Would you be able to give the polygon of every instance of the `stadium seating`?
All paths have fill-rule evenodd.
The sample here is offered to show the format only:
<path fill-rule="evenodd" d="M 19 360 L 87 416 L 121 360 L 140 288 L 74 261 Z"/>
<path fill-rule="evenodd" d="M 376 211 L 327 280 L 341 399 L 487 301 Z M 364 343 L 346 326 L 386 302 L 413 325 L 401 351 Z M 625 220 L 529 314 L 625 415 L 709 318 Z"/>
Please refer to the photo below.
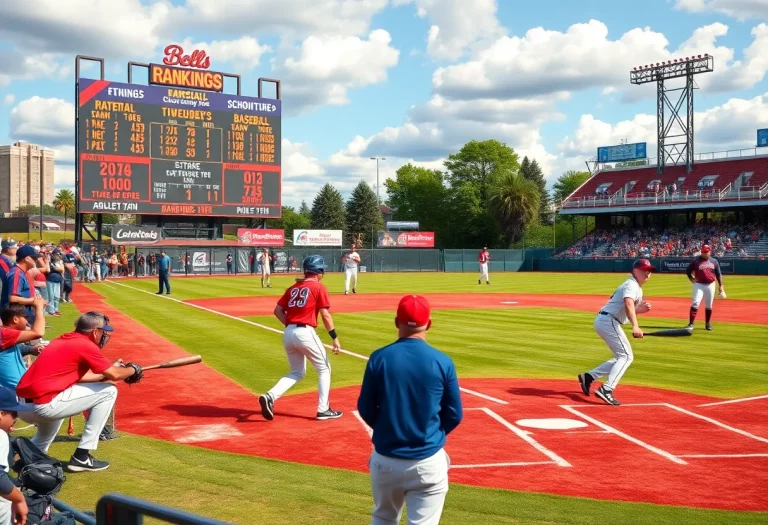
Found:
<path fill-rule="evenodd" d="M 701 162 L 697 163 L 691 173 L 685 174 L 685 165 L 668 166 L 662 175 L 658 175 L 656 167 L 604 170 L 597 173 L 563 203 L 563 207 L 616 207 L 692 201 L 760 199 L 768 196 L 768 156 Z"/>

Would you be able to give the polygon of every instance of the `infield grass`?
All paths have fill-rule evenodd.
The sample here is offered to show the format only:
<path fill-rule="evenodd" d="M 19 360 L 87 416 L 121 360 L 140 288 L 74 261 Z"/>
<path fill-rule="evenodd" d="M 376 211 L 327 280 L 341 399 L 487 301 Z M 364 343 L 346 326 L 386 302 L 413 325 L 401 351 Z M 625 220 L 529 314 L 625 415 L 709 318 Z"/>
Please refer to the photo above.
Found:
<path fill-rule="evenodd" d="M 292 524 L 312 523 L 357 524 L 370 522 L 371 495 L 368 475 L 225 453 L 123 434 L 119 440 L 101 443 L 97 457 L 111 461 L 113 468 L 98 474 L 70 475 L 60 498 L 83 509 L 93 509 L 101 494 L 116 491 L 235 523 Z M 576 374 L 609 357 L 608 351 L 592 329 L 593 313 L 540 308 L 435 311 L 430 342 L 453 357 L 460 377 L 537 377 L 574 379 Z M 698 332 L 691 338 L 650 338 L 632 342 L 636 358 L 622 382 L 723 397 L 758 395 L 768 392 L 768 355 L 765 326 L 717 323 L 715 333 Z M 186 351 L 202 354 L 205 362 L 255 393 L 266 391 L 288 368 L 279 335 L 245 323 L 110 283 L 92 286 L 112 305 Z M 721 512 L 644 504 L 634 504 L 487 489 L 451 484 L 442 523 L 459 525 L 523 523 L 538 524 L 579 524 L 604 523 L 671 524 L 767 523 L 768 513 Z M 426 292 L 611 293 L 624 277 L 618 274 L 517 274 L 494 274 L 494 286 L 478 286 L 470 274 L 361 275 L 360 292 Z M 337 328 L 344 348 L 364 355 L 394 340 L 393 312 L 335 314 Z M 217 278 L 172 279 L 174 298 L 279 295 L 294 277 L 275 277 L 272 290 L 261 290 L 257 279 Z M 333 386 L 360 384 L 365 361 L 344 354 L 332 357 Z M 655 276 L 645 289 L 645 296 L 688 296 L 689 286 L 682 276 Z M 730 298 L 760 299 L 768 278 L 725 277 Z M 70 329 L 76 312 L 71 305 L 63 305 L 64 317 L 52 319 L 47 338 Z M 66 461 L 76 445 L 71 442 L 58 442 L 50 451 Z M 317 378 L 310 366 L 307 377 L 291 393 L 314 390 Z M 122 283 L 141 290 L 156 291 L 155 280 L 126 280 Z M 680 320 L 644 319 L 646 325 L 677 326 Z M 325 281 L 332 291 L 342 285 L 342 277 L 331 273 Z M 280 329 L 276 318 L 252 317 L 255 322 Z M 209 343 L 201 343 L 201 332 L 211 335 Z M 602 465 L 594 465 L 596 477 L 603 475 Z"/>

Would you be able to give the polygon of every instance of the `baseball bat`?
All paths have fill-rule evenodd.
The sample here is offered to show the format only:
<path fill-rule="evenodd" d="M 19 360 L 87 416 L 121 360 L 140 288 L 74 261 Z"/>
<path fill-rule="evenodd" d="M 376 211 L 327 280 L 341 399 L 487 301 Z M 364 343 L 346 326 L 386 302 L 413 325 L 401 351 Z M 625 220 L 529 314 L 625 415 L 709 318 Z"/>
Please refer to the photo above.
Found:
<path fill-rule="evenodd" d="M 202 362 L 202 358 L 199 354 L 194 356 L 189 356 L 175 359 L 171 360 L 158 364 L 145 367 L 141 367 L 144 371 L 148 370 L 164 368 L 172 368 L 190 365 Z"/>
<path fill-rule="evenodd" d="M 644 333 L 644 336 L 672 337 L 691 336 L 693 332 L 690 328 L 679 328 L 677 329 L 673 329 L 661 330 L 653 332 L 648 332 Z"/>

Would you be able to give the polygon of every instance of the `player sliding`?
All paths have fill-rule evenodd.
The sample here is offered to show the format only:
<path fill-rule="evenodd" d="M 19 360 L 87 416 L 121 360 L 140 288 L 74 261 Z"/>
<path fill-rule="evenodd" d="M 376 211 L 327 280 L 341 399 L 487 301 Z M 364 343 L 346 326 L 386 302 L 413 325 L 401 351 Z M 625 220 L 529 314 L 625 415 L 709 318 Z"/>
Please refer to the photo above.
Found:
<path fill-rule="evenodd" d="M 607 404 L 615 406 L 621 405 L 613 395 L 613 391 L 633 360 L 633 350 L 621 326 L 631 321 L 634 338 L 642 338 L 644 334 L 638 324 L 637 315 L 650 312 L 651 304 L 643 301 L 642 285 L 650 278 L 650 274 L 656 271 L 648 259 L 639 259 L 634 262 L 631 275 L 614 293 L 595 319 L 594 327 L 599 336 L 604 340 L 615 356 L 589 372 L 577 375 L 583 393 L 589 397 L 591 382 L 608 374 L 608 380 L 594 394 Z"/>
<path fill-rule="evenodd" d="M 325 349 L 315 331 L 318 314 L 322 317 L 324 325 L 333 341 L 332 353 L 338 354 L 341 348 L 329 310 L 330 302 L 327 288 L 320 283 L 326 267 L 323 257 L 313 254 L 303 261 L 304 277 L 287 289 L 275 308 L 274 314 L 286 327 L 283 337 L 284 348 L 290 365 L 290 373 L 282 377 L 270 391 L 258 398 L 264 419 L 272 420 L 274 416 L 274 402 L 305 376 L 307 358 L 318 372 L 318 405 L 316 417 L 320 420 L 336 419 L 342 416 L 342 412 L 333 411 L 329 405 L 329 396 L 331 380 L 331 369 Z"/>

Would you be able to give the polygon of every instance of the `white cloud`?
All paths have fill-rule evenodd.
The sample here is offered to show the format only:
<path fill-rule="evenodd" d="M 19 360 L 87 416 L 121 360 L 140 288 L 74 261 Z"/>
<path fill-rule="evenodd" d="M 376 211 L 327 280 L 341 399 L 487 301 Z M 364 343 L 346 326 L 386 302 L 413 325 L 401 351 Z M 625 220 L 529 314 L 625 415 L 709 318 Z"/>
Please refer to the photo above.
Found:
<path fill-rule="evenodd" d="M 760 18 L 768 18 L 768 3 L 764 0 L 676 0 L 676 8 L 685 10 L 696 13 L 709 12 L 713 12 L 722 13 L 740 20 L 744 20 L 751 17 Z"/>
<path fill-rule="evenodd" d="M 3 103 L 6 105 L 10 105 L 14 103 L 15 99 L 15 95 L 13 94 L 6 94 L 3 99 Z"/>
<path fill-rule="evenodd" d="M 9 127 L 11 138 L 20 139 L 45 145 L 53 145 L 70 144 L 74 139 L 74 122 L 75 112 L 73 104 L 61 99 L 53 98 L 43 98 L 35 96 L 20 102 L 10 112 Z"/>
<path fill-rule="evenodd" d="M 368 31 L 372 17 L 387 6 L 389 0 L 283 0 L 276 2 L 272 0 L 221 0 L 214 2 L 207 0 L 187 0 L 184 5 L 174 9 L 168 21 L 173 27 L 188 31 L 194 28 L 232 33 L 262 34 L 266 33 L 293 36 L 311 34 L 337 35 L 342 36 L 359 35 Z"/>
<path fill-rule="evenodd" d="M 65 189 L 70 189 L 74 190 L 75 182 L 75 170 L 74 165 L 63 165 L 56 163 L 54 165 L 54 186 L 56 190 Z"/>
<path fill-rule="evenodd" d="M 481 46 L 505 34 L 505 29 L 501 27 L 496 15 L 497 7 L 496 0 L 474 0 L 470 2 L 463 0 L 395 0 L 394 5 L 415 4 L 419 17 L 425 17 L 432 23 L 427 36 L 427 50 L 430 55 L 438 59 L 456 60 L 462 57 L 467 50 Z"/>
<path fill-rule="evenodd" d="M 298 113 L 310 107 L 323 104 L 340 105 L 348 103 L 347 89 L 383 82 L 387 79 L 387 72 L 398 63 L 399 51 L 390 45 L 392 37 L 386 30 L 374 30 L 364 39 L 354 36 L 310 36 L 302 42 L 297 57 L 288 57 L 281 60 L 275 67 L 276 76 L 282 80 L 284 94 L 283 98 L 287 111 Z"/>
<path fill-rule="evenodd" d="M 695 143 L 694 147 L 695 153 L 704 153 L 744 148 L 755 148 L 756 130 L 768 122 L 768 93 L 750 99 L 732 98 L 722 105 L 695 113 L 696 132 L 694 136 Z M 656 115 L 639 114 L 630 120 L 626 120 L 613 124 L 601 121 L 590 115 L 582 115 L 577 128 L 573 134 L 565 138 L 558 146 L 558 150 L 566 160 L 570 159 L 583 166 L 583 161 L 595 157 L 598 147 L 618 144 L 625 139 L 629 142 L 648 142 L 648 157 L 655 157 L 657 152 Z"/>
<path fill-rule="evenodd" d="M 150 56 L 161 41 L 160 25 L 169 14 L 169 6 L 165 1 L 145 2 L 138 0 L 112 0 L 108 1 L 86 0 L 26 0 L 5 3 L 0 21 L 0 34 L 10 34 L 14 43 L 20 47 L 42 52 L 73 55 L 80 54 L 113 58 L 129 56 L 137 58 Z"/>
<path fill-rule="evenodd" d="M 227 62 L 237 66 L 238 70 L 248 70 L 256 68 L 259 64 L 263 55 L 272 50 L 270 46 L 260 44 L 256 38 L 245 36 L 235 40 L 217 41 L 213 41 L 209 43 L 204 42 L 194 43 L 188 38 L 179 44 L 187 53 L 198 49 L 205 50 L 213 62 Z"/>
<path fill-rule="evenodd" d="M 56 163 L 69 164 L 75 164 L 75 149 L 74 145 L 62 144 L 63 145 L 51 146 L 45 146 L 49 149 L 53 151 L 54 155 L 54 159 Z"/>
<path fill-rule="evenodd" d="M 14 80 L 27 80 L 54 76 L 59 77 L 71 71 L 68 67 L 63 65 L 58 61 L 56 56 L 48 53 L 29 55 L 28 56 L 13 48 L 8 50 L 4 50 L 0 55 L 0 86 L 7 86 Z"/>
<path fill-rule="evenodd" d="M 734 49 L 716 45 L 716 40 L 727 33 L 729 27 L 718 23 L 699 28 L 676 50 L 671 50 L 665 36 L 648 28 L 636 28 L 625 33 L 617 40 L 609 40 L 607 26 L 600 21 L 591 20 L 587 23 L 574 24 L 564 32 L 547 30 L 540 27 L 531 29 L 522 37 L 502 37 L 467 62 L 440 68 L 433 75 L 433 87 L 436 92 L 450 98 L 519 98 L 564 91 L 577 91 L 592 88 L 612 88 L 626 91 L 629 98 L 638 97 L 637 86 L 628 86 L 628 73 L 632 67 L 698 54 L 709 53 L 715 57 L 715 72 L 696 77 L 700 86 L 712 92 L 751 88 L 763 79 L 768 71 L 768 59 L 763 51 L 768 45 L 768 26 L 761 24 L 752 31 L 754 41 L 744 52 L 744 60 L 735 60 Z"/>

